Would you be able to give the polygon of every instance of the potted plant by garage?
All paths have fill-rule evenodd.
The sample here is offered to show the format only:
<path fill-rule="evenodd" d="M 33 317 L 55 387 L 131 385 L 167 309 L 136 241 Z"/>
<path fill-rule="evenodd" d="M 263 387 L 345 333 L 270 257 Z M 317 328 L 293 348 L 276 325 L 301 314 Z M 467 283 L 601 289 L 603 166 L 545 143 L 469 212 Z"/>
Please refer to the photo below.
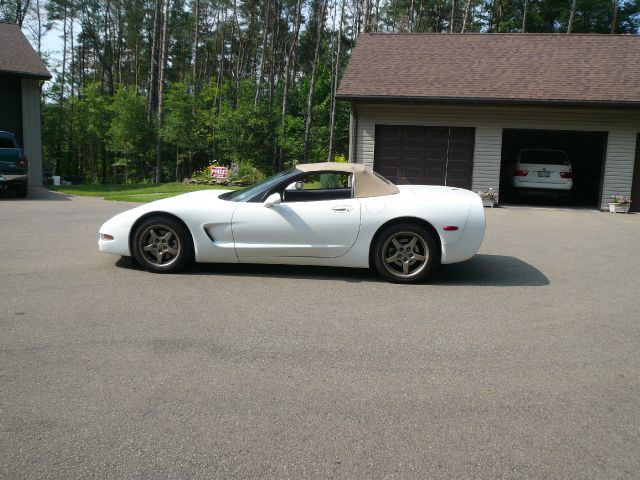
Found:
<path fill-rule="evenodd" d="M 609 204 L 609 211 L 612 213 L 628 213 L 630 205 L 630 198 L 623 195 L 617 194 L 612 195 L 612 200 Z"/>
<path fill-rule="evenodd" d="M 497 205 L 498 197 L 498 193 L 492 189 L 494 188 L 489 188 L 489 190 L 482 190 L 478 191 L 478 195 L 481 197 L 484 207 L 490 207 L 492 208 Z"/>

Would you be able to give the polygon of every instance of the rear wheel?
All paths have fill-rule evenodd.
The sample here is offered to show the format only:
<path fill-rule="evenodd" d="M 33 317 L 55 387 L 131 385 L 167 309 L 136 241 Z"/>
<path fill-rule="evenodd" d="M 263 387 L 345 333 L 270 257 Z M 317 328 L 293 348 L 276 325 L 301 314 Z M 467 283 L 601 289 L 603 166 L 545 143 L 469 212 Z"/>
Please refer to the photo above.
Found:
<path fill-rule="evenodd" d="M 174 273 L 185 267 L 193 259 L 193 246 L 191 237 L 187 229 L 180 223 L 168 217 L 152 217 L 142 222 L 136 229 L 133 237 L 132 248 L 134 256 L 138 263 L 148 270 L 159 273 Z"/>
<path fill-rule="evenodd" d="M 374 265 L 379 274 L 388 280 L 397 283 L 412 283 L 421 281 L 428 276 L 439 262 L 439 253 L 437 244 L 431 233 L 421 226 L 413 224 L 395 224 L 385 229 L 377 239 L 374 246 L 373 255 Z"/>

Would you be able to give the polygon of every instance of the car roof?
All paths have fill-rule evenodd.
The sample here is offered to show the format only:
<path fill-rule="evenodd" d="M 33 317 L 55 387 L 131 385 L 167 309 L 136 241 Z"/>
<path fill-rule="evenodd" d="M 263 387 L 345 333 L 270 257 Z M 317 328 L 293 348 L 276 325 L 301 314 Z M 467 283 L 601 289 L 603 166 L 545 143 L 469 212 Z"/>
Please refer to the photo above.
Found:
<path fill-rule="evenodd" d="M 355 198 L 363 198 L 390 195 L 399 193 L 399 189 L 392 183 L 378 176 L 368 167 L 361 164 L 349 163 L 327 162 L 319 162 L 321 163 L 299 164 L 295 166 L 296 169 L 306 173 L 309 172 L 339 172 L 350 173 L 354 175 L 354 194 Z"/>

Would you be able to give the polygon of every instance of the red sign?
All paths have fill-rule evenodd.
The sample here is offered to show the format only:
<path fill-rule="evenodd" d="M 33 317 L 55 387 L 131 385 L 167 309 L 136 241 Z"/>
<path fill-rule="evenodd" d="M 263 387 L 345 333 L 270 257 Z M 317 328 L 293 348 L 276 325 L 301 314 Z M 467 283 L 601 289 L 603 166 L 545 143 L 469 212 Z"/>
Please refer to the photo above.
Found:
<path fill-rule="evenodd" d="M 227 168 L 225 167 L 212 167 L 211 170 L 211 176 L 212 178 L 225 179 L 227 178 Z"/>

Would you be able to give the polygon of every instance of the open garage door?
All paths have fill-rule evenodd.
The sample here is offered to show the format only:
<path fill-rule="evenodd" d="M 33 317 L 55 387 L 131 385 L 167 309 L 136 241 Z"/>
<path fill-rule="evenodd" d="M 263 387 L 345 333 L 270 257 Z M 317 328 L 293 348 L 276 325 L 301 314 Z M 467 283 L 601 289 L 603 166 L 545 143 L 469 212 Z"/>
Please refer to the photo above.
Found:
<path fill-rule="evenodd" d="M 599 208 L 602 184 L 602 176 L 607 138 L 607 132 L 560 131 L 554 130 L 525 130 L 503 129 L 500 189 L 500 203 L 554 206 L 569 206 Z M 529 162 L 522 167 L 525 161 Z"/>
<path fill-rule="evenodd" d="M 475 129 L 467 128 L 409 126 L 396 126 L 376 125 L 374 170 L 397 184 L 411 184 L 444 185 L 470 189 L 472 178 Z"/>

